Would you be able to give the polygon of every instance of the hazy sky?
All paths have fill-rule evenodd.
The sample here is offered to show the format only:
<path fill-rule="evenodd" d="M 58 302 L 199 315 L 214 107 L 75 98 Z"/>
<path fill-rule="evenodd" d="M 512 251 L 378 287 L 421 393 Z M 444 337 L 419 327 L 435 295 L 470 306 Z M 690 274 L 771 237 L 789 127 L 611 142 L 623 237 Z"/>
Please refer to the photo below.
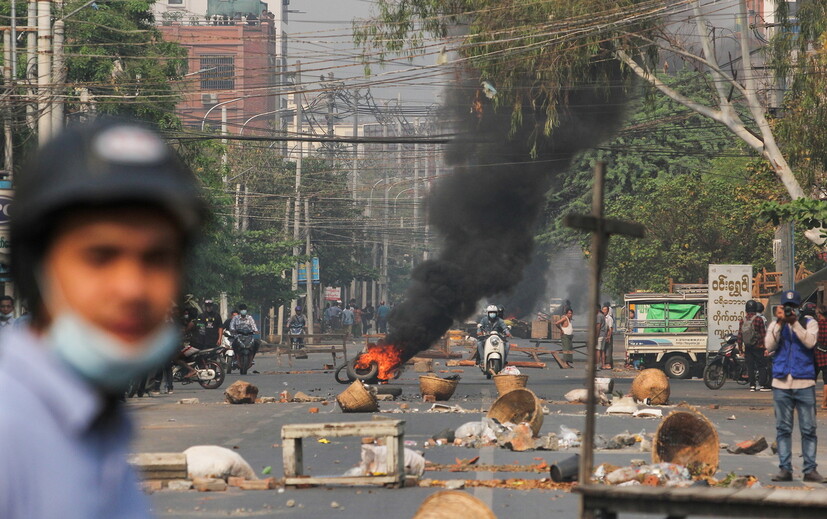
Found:
<path fill-rule="evenodd" d="M 303 82 L 333 72 L 336 79 L 346 79 L 349 85 L 371 86 L 371 92 L 378 102 L 388 99 L 395 100 L 400 93 L 404 104 L 428 105 L 438 101 L 435 96 L 441 91 L 442 79 L 427 73 L 430 77 L 410 78 L 413 74 L 422 75 L 423 71 L 412 71 L 401 75 L 395 72 L 408 70 L 415 66 L 404 60 L 392 63 L 384 67 L 374 65 L 370 71 L 376 76 L 365 77 L 364 68 L 360 63 L 360 50 L 354 44 L 352 38 L 352 25 L 355 18 L 364 19 L 370 17 L 374 2 L 370 0 L 290 0 L 289 9 L 302 12 L 288 13 L 288 63 L 292 69 L 297 59 L 302 61 Z M 419 64 L 436 62 L 432 55 L 420 60 Z"/>

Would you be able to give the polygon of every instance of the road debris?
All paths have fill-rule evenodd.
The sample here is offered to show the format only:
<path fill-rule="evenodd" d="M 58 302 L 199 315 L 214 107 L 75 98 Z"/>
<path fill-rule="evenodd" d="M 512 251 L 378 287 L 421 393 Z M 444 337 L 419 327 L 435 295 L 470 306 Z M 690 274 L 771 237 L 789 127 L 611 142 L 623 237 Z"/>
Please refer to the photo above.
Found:
<path fill-rule="evenodd" d="M 227 388 L 224 393 L 226 401 L 231 404 L 250 404 L 255 403 L 259 391 L 257 387 L 245 381 L 238 380 Z"/>
<path fill-rule="evenodd" d="M 731 454 L 743 454 L 752 455 L 757 454 L 769 448 L 768 442 L 766 440 L 764 436 L 741 442 L 727 448 L 727 452 Z"/>
<path fill-rule="evenodd" d="M 587 403 L 588 393 L 588 389 L 573 389 L 565 394 L 564 397 L 568 402 Z M 605 394 L 596 390 L 595 393 L 595 398 L 601 405 L 609 405 L 609 400 Z"/>
<path fill-rule="evenodd" d="M 185 399 L 181 399 L 176 403 L 185 405 L 194 404 L 199 404 L 200 402 L 198 398 L 183 398 Z"/>

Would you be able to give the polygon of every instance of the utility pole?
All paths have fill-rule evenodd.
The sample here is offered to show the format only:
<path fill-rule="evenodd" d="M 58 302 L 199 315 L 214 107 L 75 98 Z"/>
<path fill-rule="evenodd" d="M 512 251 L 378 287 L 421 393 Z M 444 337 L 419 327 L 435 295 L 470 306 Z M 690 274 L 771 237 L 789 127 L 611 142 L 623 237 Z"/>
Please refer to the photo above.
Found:
<path fill-rule="evenodd" d="M 226 186 L 227 179 L 228 155 L 227 148 L 228 142 L 226 138 L 222 138 L 221 142 L 223 150 L 222 153 L 223 181 Z M 221 106 L 221 135 L 223 136 L 227 135 L 227 111 L 226 106 Z"/>
<path fill-rule="evenodd" d="M 301 217 L 301 185 L 303 142 L 298 140 L 297 144 L 298 150 L 298 154 L 296 162 L 295 181 L 295 195 L 294 218 L 293 237 L 295 244 L 293 250 L 293 254 L 296 259 L 300 253 L 298 244 L 300 236 L 300 228 L 299 224 Z M 301 62 L 297 60 L 296 65 L 294 101 L 296 114 L 295 125 L 295 132 L 298 137 L 302 134 L 303 115 L 302 110 L 301 87 Z M 292 289 L 295 293 L 298 289 L 298 261 L 296 260 L 292 274 Z M 290 316 L 294 313 L 297 302 L 296 299 L 291 299 Z"/>
<path fill-rule="evenodd" d="M 51 119 L 49 98 L 52 81 L 52 75 L 51 70 L 52 62 L 51 1 L 47 0 L 37 0 L 37 74 L 38 96 L 37 108 L 38 126 L 38 144 L 43 145 L 51 137 Z"/>
<path fill-rule="evenodd" d="M 11 32 L 3 30 L 3 82 L 7 98 L 5 105 L 6 110 L 3 118 L 4 140 L 4 169 L 7 173 L 9 182 L 12 180 L 13 160 L 13 143 L 11 125 L 11 115 L 12 111 L 11 98 L 11 94 L 14 82 L 13 80 L 11 63 L 13 62 L 13 56 L 11 42 Z"/>
<path fill-rule="evenodd" d="M 308 258 L 306 265 L 307 292 L 306 303 L 306 313 L 308 325 L 308 334 L 314 335 L 314 310 L 312 269 L 311 230 L 310 207 L 309 199 L 305 198 L 304 203 L 305 204 L 306 248 L 305 253 Z"/>
<path fill-rule="evenodd" d="M 279 345 L 283 342 L 284 316 L 285 305 L 283 304 L 279 306 L 278 313 L 278 327 L 277 332 Z M 283 231 L 284 236 L 286 236 L 289 230 L 289 219 L 292 200 L 288 197 L 285 203 L 285 213 Z M 282 270 L 282 278 L 285 278 L 285 274 Z"/>
<path fill-rule="evenodd" d="M 414 143 L 414 184 L 413 188 L 414 193 L 413 208 L 413 228 L 414 232 L 412 241 L 414 246 L 412 251 L 411 258 L 412 266 L 415 266 L 416 256 L 415 252 L 417 244 L 416 233 L 419 228 L 419 200 L 420 202 L 419 191 L 420 159 L 419 152 L 420 148 L 418 143 Z M 420 121 L 418 117 L 416 120 L 415 134 L 419 135 L 420 125 Z"/>
<path fill-rule="evenodd" d="M 64 108 L 65 104 L 62 91 L 66 78 L 65 58 L 64 49 L 64 27 L 65 23 L 62 19 L 54 22 L 54 45 L 52 73 L 54 89 L 51 99 L 51 125 L 52 135 L 55 136 L 62 130 L 64 123 Z M 14 4 L 14 0 L 12 0 L 12 5 Z"/>

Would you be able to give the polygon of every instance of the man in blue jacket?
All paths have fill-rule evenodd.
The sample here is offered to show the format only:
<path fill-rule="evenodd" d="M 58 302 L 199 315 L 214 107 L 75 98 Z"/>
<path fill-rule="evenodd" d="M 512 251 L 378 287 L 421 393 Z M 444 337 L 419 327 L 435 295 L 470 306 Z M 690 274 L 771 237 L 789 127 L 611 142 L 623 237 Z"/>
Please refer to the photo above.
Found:
<path fill-rule="evenodd" d="M 803 459 L 803 481 L 825 483 L 824 479 L 817 471 L 816 455 L 817 449 L 815 384 L 816 374 L 813 349 L 817 342 L 818 332 L 818 322 L 811 317 L 800 313 L 801 299 L 797 291 L 788 291 L 783 294 L 780 307 L 776 309 L 777 320 L 769 325 L 765 339 L 765 345 L 768 351 L 773 353 L 772 384 L 780 471 L 771 480 L 776 481 L 792 481 L 791 449 L 794 411 L 798 413 Z"/>

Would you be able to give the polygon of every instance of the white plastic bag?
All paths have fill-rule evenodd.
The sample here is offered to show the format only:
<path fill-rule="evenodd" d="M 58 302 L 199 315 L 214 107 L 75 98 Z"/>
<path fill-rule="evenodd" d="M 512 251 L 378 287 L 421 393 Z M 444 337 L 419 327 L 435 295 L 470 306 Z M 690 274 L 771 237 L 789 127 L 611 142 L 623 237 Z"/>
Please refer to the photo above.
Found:
<path fill-rule="evenodd" d="M 190 479 L 197 477 L 226 479 L 231 476 L 242 477 L 249 480 L 254 480 L 258 478 L 250 465 L 235 451 L 217 445 L 202 445 L 188 448 L 183 452 L 186 457 L 188 474 Z"/>
<path fill-rule="evenodd" d="M 504 375 L 519 375 L 522 373 L 516 367 L 512 366 L 507 366 L 499 372 L 499 374 Z"/>
<path fill-rule="evenodd" d="M 576 447 L 580 445 L 580 441 L 575 431 L 563 425 L 560 426 L 559 444 L 561 448 L 572 447 Z"/>
<path fill-rule="evenodd" d="M 371 445 L 362 445 L 361 455 L 362 459 L 360 466 L 361 472 L 364 475 L 380 473 L 387 473 L 387 446 Z M 423 456 L 417 452 L 405 447 L 404 455 L 405 474 L 421 477 L 424 472 L 425 466 L 425 460 Z"/>

